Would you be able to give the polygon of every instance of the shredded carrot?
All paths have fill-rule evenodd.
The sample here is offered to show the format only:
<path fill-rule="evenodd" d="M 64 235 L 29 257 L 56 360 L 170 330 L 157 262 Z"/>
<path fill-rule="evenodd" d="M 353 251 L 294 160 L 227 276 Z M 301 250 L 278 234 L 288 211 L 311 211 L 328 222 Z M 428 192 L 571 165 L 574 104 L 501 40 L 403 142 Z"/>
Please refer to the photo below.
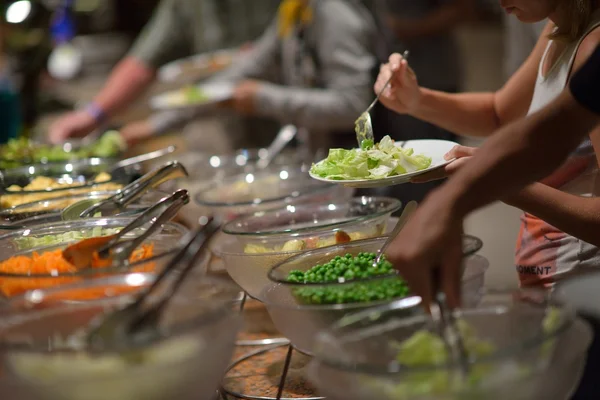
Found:
<path fill-rule="evenodd" d="M 56 286 L 75 282 L 82 279 L 77 277 L 65 277 L 60 275 L 75 273 L 79 270 L 63 258 L 61 249 L 41 253 L 33 252 L 31 256 L 14 256 L 0 263 L 0 272 L 5 274 L 26 275 L 42 275 L 38 277 L 17 278 L 0 277 L 0 290 L 7 298 L 31 290 Z M 129 259 L 131 263 L 138 262 L 153 256 L 154 244 L 144 244 L 133 252 Z M 155 268 L 155 263 L 149 261 L 127 272 L 153 272 Z M 92 268 L 104 268 L 111 266 L 111 260 L 102 260 L 95 254 L 92 264 Z M 92 276 L 96 278 L 103 276 L 100 274 Z"/>

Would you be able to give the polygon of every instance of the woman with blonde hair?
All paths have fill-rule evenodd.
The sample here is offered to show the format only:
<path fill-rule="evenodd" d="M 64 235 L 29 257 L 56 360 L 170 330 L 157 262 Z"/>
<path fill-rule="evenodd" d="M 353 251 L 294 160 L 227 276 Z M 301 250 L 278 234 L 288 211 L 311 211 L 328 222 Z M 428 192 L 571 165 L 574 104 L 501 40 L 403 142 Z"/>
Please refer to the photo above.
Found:
<path fill-rule="evenodd" d="M 387 64 L 382 66 L 375 88 L 376 93 L 382 89 L 388 78 L 394 74 L 391 84 L 380 99 L 385 106 L 399 113 L 408 114 L 439 126 L 460 135 L 483 137 L 489 136 L 501 126 L 542 109 L 563 91 L 573 73 L 582 66 L 600 43 L 600 8 L 595 0 L 499 0 L 506 13 L 514 15 L 522 22 L 535 23 L 548 17 L 549 21 L 534 49 L 524 63 L 499 91 L 488 93 L 449 94 L 420 87 L 415 74 L 399 54 L 391 55 Z M 595 187 L 598 165 L 597 157 L 600 150 L 600 130 L 597 126 L 564 166 L 543 181 L 530 185 L 516 195 L 502 200 L 525 211 L 522 217 L 515 258 L 516 270 L 522 285 L 543 284 L 561 275 L 575 274 L 583 269 L 600 267 L 600 200 L 597 195 L 600 189 Z M 451 156 L 459 158 L 472 155 L 475 149 L 460 147 L 451 152 Z M 587 376 L 575 398 L 597 398 L 597 394 L 592 397 L 587 394 L 589 380 Z M 597 358 L 591 360 L 586 373 L 594 373 L 600 369 Z M 464 160 L 457 160 L 447 168 L 448 173 L 465 164 Z"/>
<path fill-rule="evenodd" d="M 536 46 L 526 61 L 501 89 L 494 93 L 473 93 L 449 94 L 420 87 L 417 82 L 417 77 L 400 55 L 394 53 L 387 64 L 383 66 L 375 86 L 376 91 L 380 90 L 390 75 L 395 74 L 391 84 L 385 91 L 381 100 L 385 106 L 400 113 L 409 114 L 461 135 L 486 137 L 502 125 L 543 108 L 563 91 L 572 73 L 582 65 L 600 42 L 600 13 L 594 0 L 501 0 L 501 6 L 524 22 L 533 23 L 549 17 L 549 22 Z M 600 234 L 600 199 L 596 198 L 595 181 L 597 165 L 595 149 L 600 152 L 600 129 L 595 129 L 590 136 L 591 140 L 583 143 L 567 165 L 544 181 L 530 186 L 516 196 L 505 199 L 507 203 L 524 210 L 517 248 L 516 269 L 523 285 L 543 281 L 558 274 L 568 274 L 585 267 L 600 267 Z M 473 150 L 461 148 L 454 152 L 458 157 L 470 155 Z"/>

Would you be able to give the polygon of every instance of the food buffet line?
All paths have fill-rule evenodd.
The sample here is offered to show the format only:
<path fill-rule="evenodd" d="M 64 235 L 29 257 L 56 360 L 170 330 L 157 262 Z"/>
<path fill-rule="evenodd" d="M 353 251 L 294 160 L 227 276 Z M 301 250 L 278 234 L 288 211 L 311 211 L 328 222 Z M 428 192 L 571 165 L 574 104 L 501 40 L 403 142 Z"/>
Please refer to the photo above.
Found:
<path fill-rule="evenodd" d="M 536 292 L 504 292 L 488 293 L 483 289 L 488 261 L 477 253 L 483 245 L 477 237 L 463 236 L 462 310 L 458 311 L 456 325 L 469 365 L 456 362 L 455 345 L 428 314 L 390 263 L 377 255 L 393 229 L 404 221 L 391 216 L 408 208 L 395 199 L 382 197 L 354 197 L 354 187 L 370 187 L 405 182 L 408 177 L 443 165 L 443 156 L 453 143 L 417 141 L 400 145 L 385 137 L 380 143 L 361 143 L 361 150 L 332 150 L 324 161 L 298 159 L 298 152 L 286 152 L 280 144 L 268 150 L 245 150 L 226 155 L 177 154 L 172 147 L 123 161 L 124 146 L 118 135 L 108 132 L 91 145 L 53 147 L 21 140 L 0 147 L 1 188 L 0 197 L 0 352 L 0 392 L 5 399 L 120 399 L 124 400 L 318 398 L 345 400 L 386 399 L 566 399 L 580 377 L 591 334 L 559 298 Z M 259 305 L 267 310 L 275 330 L 252 336 L 241 320 Z M 174 221 L 184 215 L 194 219 L 188 227 Z"/>

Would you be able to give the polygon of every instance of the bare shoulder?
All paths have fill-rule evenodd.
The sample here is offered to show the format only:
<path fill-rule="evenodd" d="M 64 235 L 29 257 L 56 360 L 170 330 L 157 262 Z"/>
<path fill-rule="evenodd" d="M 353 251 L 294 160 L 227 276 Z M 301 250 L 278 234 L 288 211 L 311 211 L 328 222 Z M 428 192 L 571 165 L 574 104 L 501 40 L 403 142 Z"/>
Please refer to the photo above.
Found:
<path fill-rule="evenodd" d="M 589 58 L 600 44 L 600 26 L 597 27 L 587 35 L 581 43 L 577 51 L 573 67 L 574 71 L 578 70 Z"/>

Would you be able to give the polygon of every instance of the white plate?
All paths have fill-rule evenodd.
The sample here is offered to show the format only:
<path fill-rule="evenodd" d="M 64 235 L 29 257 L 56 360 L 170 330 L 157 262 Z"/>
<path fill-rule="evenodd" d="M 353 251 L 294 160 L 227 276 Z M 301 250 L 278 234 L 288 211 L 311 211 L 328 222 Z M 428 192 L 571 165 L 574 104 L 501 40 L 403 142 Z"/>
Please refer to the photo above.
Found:
<path fill-rule="evenodd" d="M 196 79 L 206 78 L 228 67 L 239 53 L 241 49 L 233 48 L 209 53 L 205 53 L 177 60 L 167 64 L 160 68 L 158 72 L 158 77 L 159 81 L 172 83 L 190 76 Z"/>
<path fill-rule="evenodd" d="M 395 143 L 397 147 L 408 148 L 412 148 L 415 154 L 422 154 L 432 158 L 431 166 L 423 170 L 413 172 L 381 179 L 336 180 L 326 179 L 310 173 L 311 178 L 325 182 L 340 184 L 348 187 L 357 188 L 371 188 L 384 187 L 407 183 L 414 177 L 447 165 L 453 160 L 445 160 L 444 155 L 459 143 L 442 140 L 411 140 L 409 141 L 400 141 Z M 323 162 L 324 160 L 319 161 L 319 163 Z"/>
<path fill-rule="evenodd" d="M 210 83 L 198 85 L 198 88 L 205 94 L 207 98 L 205 102 L 192 103 L 188 102 L 185 93 L 185 88 L 180 89 L 164 93 L 156 96 L 150 99 L 150 104 L 153 109 L 160 110 L 167 110 L 191 108 L 199 110 L 207 108 L 213 108 L 219 103 L 231 98 L 234 90 L 234 85 L 227 83 L 216 83 Z"/>

